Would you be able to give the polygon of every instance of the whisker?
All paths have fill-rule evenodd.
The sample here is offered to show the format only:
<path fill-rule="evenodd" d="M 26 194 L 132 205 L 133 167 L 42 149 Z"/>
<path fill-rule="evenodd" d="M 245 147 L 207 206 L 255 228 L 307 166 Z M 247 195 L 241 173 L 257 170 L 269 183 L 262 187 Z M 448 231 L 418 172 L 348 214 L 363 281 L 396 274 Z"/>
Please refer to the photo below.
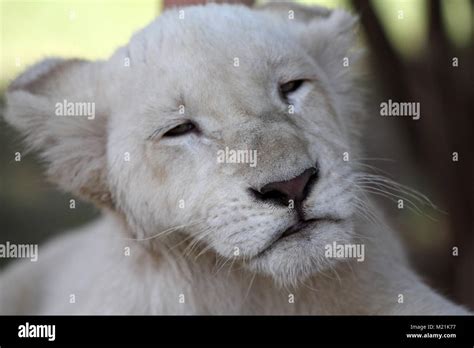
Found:
<path fill-rule="evenodd" d="M 180 229 L 192 226 L 200 223 L 206 219 L 199 219 L 187 224 L 180 225 L 169 228 L 156 234 L 155 235 L 143 238 L 121 238 L 127 240 L 142 241 L 146 241 L 165 235 Z"/>

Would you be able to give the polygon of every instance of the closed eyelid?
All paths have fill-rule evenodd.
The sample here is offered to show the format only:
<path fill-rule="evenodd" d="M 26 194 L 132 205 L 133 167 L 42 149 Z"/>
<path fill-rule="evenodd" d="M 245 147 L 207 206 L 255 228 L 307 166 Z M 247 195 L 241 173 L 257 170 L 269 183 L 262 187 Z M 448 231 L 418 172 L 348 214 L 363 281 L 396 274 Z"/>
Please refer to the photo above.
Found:
<path fill-rule="evenodd" d="M 162 131 L 167 127 L 161 127 L 153 131 L 153 133 L 148 136 L 147 139 L 148 140 L 152 140 L 154 139 L 162 133 Z"/>
<path fill-rule="evenodd" d="M 167 131 L 179 125 L 189 121 L 190 120 L 184 119 L 175 120 L 175 122 L 171 123 L 170 123 L 165 126 L 160 127 L 154 130 L 152 134 L 150 134 L 147 138 L 147 140 L 153 140 L 163 134 Z"/>

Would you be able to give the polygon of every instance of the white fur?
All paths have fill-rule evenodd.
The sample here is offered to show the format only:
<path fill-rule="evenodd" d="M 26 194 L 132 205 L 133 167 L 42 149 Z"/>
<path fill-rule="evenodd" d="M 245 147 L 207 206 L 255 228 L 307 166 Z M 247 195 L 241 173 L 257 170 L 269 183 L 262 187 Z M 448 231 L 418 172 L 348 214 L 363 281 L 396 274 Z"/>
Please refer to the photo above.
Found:
<path fill-rule="evenodd" d="M 355 212 L 354 167 L 342 157 L 347 150 L 354 159 L 358 156 L 358 135 L 364 114 L 359 91 L 355 85 L 354 18 L 346 12 L 288 5 L 295 10 L 295 20 L 287 19 L 288 8 L 280 5 L 256 11 L 239 6 L 211 5 L 185 8 L 185 19 L 171 9 L 135 36 L 106 62 L 52 60 L 34 66 L 12 84 L 7 95 L 7 120 L 25 134 L 29 147 L 39 150 L 48 167 L 48 176 L 60 186 L 104 208 L 104 218 L 40 247 L 38 263 L 19 262 L 7 268 L 0 277 L 0 313 L 194 314 L 463 314 L 466 310 L 447 301 L 421 282 L 407 264 L 400 244 L 388 228 L 362 220 Z M 321 221 L 313 230 L 304 231 L 275 242 L 281 232 L 297 221 L 294 212 L 255 201 L 247 191 L 270 182 L 291 179 L 317 163 L 321 176 L 303 206 L 308 217 L 336 217 L 340 222 Z M 64 100 L 95 101 L 96 119 L 53 117 L 54 103 Z M 324 258 L 324 246 L 333 243 L 365 243 L 365 262 Z M 216 162 L 216 152 L 225 148 L 258 150 L 258 164 L 254 169 L 246 164 L 222 164 Z M 298 78 L 310 79 L 301 91 L 291 96 L 296 112 L 289 115 L 277 92 L 279 83 Z M 202 133 L 166 139 L 158 129 L 170 129 L 185 117 L 197 123 Z M 350 57 L 351 67 L 343 67 L 342 58 Z M 185 105 L 185 115 L 178 114 L 179 105 Z M 68 303 L 71 293 L 77 298 L 74 304 Z M 288 295 L 293 294 L 296 303 L 288 303 Z M 404 303 L 398 303 L 398 294 L 404 295 Z M 130 257 L 123 254 L 126 247 L 131 249 Z M 238 68 L 233 64 L 236 57 L 240 59 Z M 131 67 L 123 66 L 129 58 Z"/>

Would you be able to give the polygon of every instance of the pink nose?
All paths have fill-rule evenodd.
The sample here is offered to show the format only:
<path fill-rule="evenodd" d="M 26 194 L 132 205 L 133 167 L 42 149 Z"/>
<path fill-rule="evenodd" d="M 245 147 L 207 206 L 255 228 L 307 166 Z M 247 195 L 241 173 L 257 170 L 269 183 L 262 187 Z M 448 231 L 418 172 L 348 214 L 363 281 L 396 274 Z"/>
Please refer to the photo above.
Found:
<path fill-rule="evenodd" d="M 312 166 L 311 168 L 307 169 L 301 174 L 296 177 L 286 181 L 272 182 L 265 185 L 261 188 L 257 197 L 263 200 L 272 200 L 277 202 L 282 205 L 288 206 L 290 200 L 293 200 L 296 206 L 299 206 L 307 196 L 313 183 L 317 180 L 318 174 L 318 170 Z"/>

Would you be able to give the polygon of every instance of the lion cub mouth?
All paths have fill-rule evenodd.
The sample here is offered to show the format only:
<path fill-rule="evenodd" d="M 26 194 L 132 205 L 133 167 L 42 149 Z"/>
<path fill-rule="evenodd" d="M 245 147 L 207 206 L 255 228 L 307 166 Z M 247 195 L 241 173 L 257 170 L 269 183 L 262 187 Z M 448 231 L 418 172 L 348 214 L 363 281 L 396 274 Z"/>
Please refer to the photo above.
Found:
<path fill-rule="evenodd" d="M 307 228 L 316 226 L 319 222 L 324 221 L 333 223 L 337 223 L 341 222 L 341 219 L 332 217 L 322 217 L 320 218 L 314 218 L 306 220 L 301 220 L 291 226 L 284 231 L 277 240 L 278 241 L 282 239 L 307 229 Z"/>

